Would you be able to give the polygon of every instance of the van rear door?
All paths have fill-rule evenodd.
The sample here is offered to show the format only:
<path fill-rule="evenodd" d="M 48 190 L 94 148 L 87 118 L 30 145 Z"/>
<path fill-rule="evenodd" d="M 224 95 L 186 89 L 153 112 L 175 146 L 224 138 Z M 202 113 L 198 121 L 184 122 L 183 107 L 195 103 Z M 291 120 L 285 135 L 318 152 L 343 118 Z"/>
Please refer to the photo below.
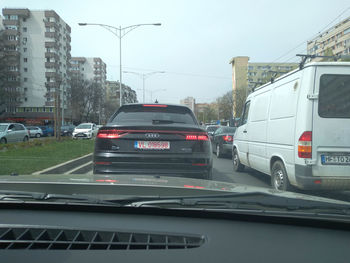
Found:
<path fill-rule="evenodd" d="M 337 63 L 339 64 L 317 66 L 315 80 L 314 95 L 318 95 L 310 99 L 314 99 L 313 123 L 312 138 L 312 159 L 316 161 L 316 165 L 313 165 L 313 176 L 341 177 L 350 176 L 350 63 Z"/>

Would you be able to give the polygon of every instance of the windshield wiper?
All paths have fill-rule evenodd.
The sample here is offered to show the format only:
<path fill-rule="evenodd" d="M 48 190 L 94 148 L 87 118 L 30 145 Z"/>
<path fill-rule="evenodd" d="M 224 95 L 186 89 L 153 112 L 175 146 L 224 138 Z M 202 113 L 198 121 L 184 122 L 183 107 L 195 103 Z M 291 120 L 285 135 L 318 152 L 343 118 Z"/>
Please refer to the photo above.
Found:
<path fill-rule="evenodd" d="M 0 201 L 16 200 L 20 200 L 25 201 L 25 200 L 46 201 L 50 200 L 53 201 L 58 201 L 63 200 L 75 202 L 80 203 L 103 204 L 108 205 L 119 205 L 118 203 L 96 198 L 90 196 L 78 195 L 51 194 L 49 193 L 40 192 L 18 191 L 0 191 Z"/>
<path fill-rule="evenodd" d="M 185 122 L 174 121 L 170 120 L 164 120 L 154 119 L 153 121 L 152 119 L 152 124 L 169 124 L 176 123 L 180 123 L 184 124 Z"/>
<path fill-rule="evenodd" d="M 309 200 L 287 197 L 271 194 L 259 192 L 249 192 L 247 193 L 233 193 L 220 195 L 196 196 L 161 198 L 156 199 L 158 200 L 148 200 L 131 202 L 129 206 L 140 207 L 146 206 L 149 207 L 156 207 L 167 208 L 175 206 L 194 208 L 217 209 L 233 209 L 270 208 L 283 209 L 289 211 L 304 211 L 317 210 L 320 212 L 329 212 L 341 214 L 350 215 L 350 205 L 332 203 L 316 200 Z"/>

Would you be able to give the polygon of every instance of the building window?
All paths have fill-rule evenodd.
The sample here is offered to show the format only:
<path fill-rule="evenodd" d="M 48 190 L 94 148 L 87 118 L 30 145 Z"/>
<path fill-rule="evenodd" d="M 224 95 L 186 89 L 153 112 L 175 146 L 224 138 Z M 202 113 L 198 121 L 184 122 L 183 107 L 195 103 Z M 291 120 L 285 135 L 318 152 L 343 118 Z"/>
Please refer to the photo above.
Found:
<path fill-rule="evenodd" d="M 23 41 L 24 43 L 27 42 L 27 37 L 23 37 Z"/>
<path fill-rule="evenodd" d="M 24 82 L 27 82 L 29 80 L 26 78 L 24 78 Z"/>
<path fill-rule="evenodd" d="M 27 98 L 24 98 L 25 101 L 27 101 Z"/>
<path fill-rule="evenodd" d="M 8 40 L 16 40 L 16 36 L 14 35 L 8 35 Z"/>
<path fill-rule="evenodd" d="M 10 15 L 9 19 L 12 20 L 18 20 L 18 15 Z"/>
<path fill-rule="evenodd" d="M 24 58 L 24 60 L 23 58 L 24 62 L 28 62 L 28 58 Z"/>
<path fill-rule="evenodd" d="M 23 51 L 26 52 L 27 52 L 27 48 L 23 48 Z"/>
<path fill-rule="evenodd" d="M 26 22 L 26 18 L 23 18 L 23 22 Z"/>
<path fill-rule="evenodd" d="M 24 72 L 28 72 L 28 68 L 24 68 Z"/>
<path fill-rule="evenodd" d="M 28 89 L 26 86 L 24 89 L 25 93 Z"/>
<path fill-rule="evenodd" d="M 27 27 L 23 27 L 23 32 L 27 32 Z"/>

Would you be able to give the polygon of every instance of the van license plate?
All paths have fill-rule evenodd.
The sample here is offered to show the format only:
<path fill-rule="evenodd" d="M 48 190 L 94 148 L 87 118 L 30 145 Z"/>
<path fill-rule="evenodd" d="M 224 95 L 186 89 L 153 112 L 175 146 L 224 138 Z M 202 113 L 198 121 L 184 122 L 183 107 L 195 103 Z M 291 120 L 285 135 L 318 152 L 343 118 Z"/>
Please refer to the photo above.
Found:
<path fill-rule="evenodd" d="M 323 165 L 350 165 L 350 155 L 321 155 L 321 161 Z"/>
<path fill-rule="evenodd" d="M 137 149 L 154 150 L 166 150 L 170 149 L 170 142 L 168 141 L 135 141 L 134 146 Z"/>

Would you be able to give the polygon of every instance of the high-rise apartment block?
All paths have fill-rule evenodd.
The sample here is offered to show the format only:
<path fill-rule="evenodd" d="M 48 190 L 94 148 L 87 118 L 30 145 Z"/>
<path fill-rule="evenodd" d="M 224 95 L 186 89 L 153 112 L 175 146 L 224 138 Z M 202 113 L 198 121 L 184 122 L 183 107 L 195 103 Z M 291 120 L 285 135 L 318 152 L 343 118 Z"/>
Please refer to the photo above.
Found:
<path fill-rule="evenodd" d="M 324 56 L 327 55 L 338 55 L 336 56 L 345 55 L 350 55 L 350 16 L 334 26 L 328 29 L 324 32 L 318 36 L 311 40 L 307 42 L 307 54 L 312 55 Z M 313 61 L 318 61 L 323 58 L 314 58 Z"/>
<path fill-rule="evenodd" d="M 55 100 L 60 101 L 60 109 L 64 108 L 63 115 L 67 116 L 67 91 L 69 88 L 69 65 L 71 48 L 70 44 L 71 40 L 71 29 L 55 11 L 51 10 L 43 10 L 37 11 L 26 9 L 19 9 L 5 8 L 2 10 L 3 18 L 2 23 L 5 29 L 6 38 L 5 47 L 7 59 L 7 81 L 5 85 L 7 89 L 14 89 L 18 91 L 20 96 L 6 108 L 6 113 L 0 117 L 2 119 L 31 122 L 39 124 L 51 123 L 53 120 Z M 61 99 L 57 100 L 58 93 Z"/>

